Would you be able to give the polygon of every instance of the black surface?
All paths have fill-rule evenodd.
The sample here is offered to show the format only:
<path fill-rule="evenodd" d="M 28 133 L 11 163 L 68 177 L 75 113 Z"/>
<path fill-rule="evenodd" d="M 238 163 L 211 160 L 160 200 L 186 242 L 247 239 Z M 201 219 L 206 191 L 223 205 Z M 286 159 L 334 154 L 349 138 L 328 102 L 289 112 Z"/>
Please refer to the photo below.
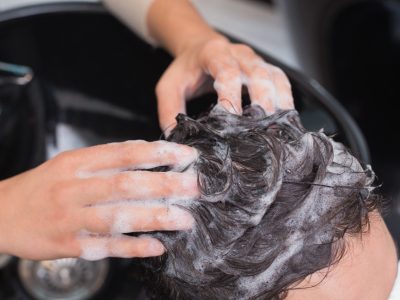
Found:
<path fill-rule="evenodd" d="M 389 202 L 385 219 L 395 239 L 400 247 L 400 157 L 399 152 L 400 142 L 398 137 L 399 125 L 399 112 L 397 108 L 400 97 L 400 1 L 364 0 L 322 0 L 318 1 L 306 0 L 291 1 L 287 0 L 285 4 L 285 12 L 289 21 L 295 49 L 305 70 L 324 83 L 337 99 L 342 103 L 357 122 L 366 137 L 371 153 L 372 166 L 378 177 L 378 183 L 382 185 L 379 190 Z"/>
<path fill-rule="evenodd" d="M 366 3 L 353 6 L 344 11 L 335 19 L 329 39 L 331 50 L 328 55 L 332 72 L 332 89 L 352 114 L 360 125 L 367 138 L 371 150 L 373 166 L 382 184 L 382 192 L 392 202 L 386 218 L 395 238 L 400 239 L 400 162 L 399 149 L 400 145 L 398 134 L 400 128 L 399 121 L 399 110 L 395 108 L 400 98 L 400 87 L 399 83 L 400 73 L 400 2 L 384 1 L 376 3 Z"/>
<path fill-rule="evenodd" d="M 0 60 L 29 66 L 34 70 L 37 93 L 42 94 L 44 127 L 48 133 L 52 132 L 56 123 L 62 121 L 84 129 L 88 129 L 117 139 L 144 139 L 151 140 L 158 139 L 161 133 L 158 127 L 154 89 L 156 82 L 171 60 L 165 52 L 154 49 L 140 40 L 117 21 L 106 14 L 96 5 L 83 5 L 79 11 L 77 4 L 67 5 L 40 6 L 44 14 L 36 7 L 0 15 Z M 297 107 L 307 128 L 314 131 L 324 127 L 327 134 L 336 134 L 336 138 L 351 146 L 353 152 L 365 162 L 369 162 L 369 153 L 362 135 L 357 126 L 340 104 L 316 82 L 312 81 L 295 71 L 290 69 L 262 53 L 266 60 L 278 65 L 288 74 L 292 84 Z M 87 98 L 95 98 L 135 112 L 145 118 L 145 122 L 132 122 L 117 120 L 105 115 L 73 110 L 60 110 L 55 101 L 56 93 L 61 90 L 71 90 Z M 189 103 L 188 111 L 193 116 L 207 110 L 216 100 L 216 94 L 210 94 Z M 114 299 L 130 294 L 128 283 L 126 289 L 119 289 L 117 284 L 108 290 L 114 291 Z M 73 8 L 66 14 L 65 7 Z M 121 273 L 123 278 L 128 273 Z M 83 12 L 89 8 L 88 14 Z"/>

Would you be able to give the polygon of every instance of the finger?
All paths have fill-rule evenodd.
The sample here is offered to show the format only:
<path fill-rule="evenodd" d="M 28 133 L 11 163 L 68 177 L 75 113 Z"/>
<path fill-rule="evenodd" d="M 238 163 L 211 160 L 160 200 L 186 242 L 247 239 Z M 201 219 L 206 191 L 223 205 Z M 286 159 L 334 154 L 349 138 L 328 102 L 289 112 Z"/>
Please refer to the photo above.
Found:
<path fill-rule="evenodd" d="M 239 63 L 239 64 L 247 79 L 246 85 L 247 85 L 252 103 L 260 105 L 265 110 L 267 114 L 271 114 L 275 112 L 279 109 L 293 109 L 293 99 L 291 93 L 290 84 L 285 74 L 278 68 L 266 63 L 248 47 L 243 45 L 236 45 L 233 49 L 233 54 Z"/>
<path fill-rule="evenodd" d="M 175 170 L 179 171 L 184 169 L 194 161 L 197 157 L 197 151 L 189 146 L 163 141 L 150 142 L 142 141 L 127 141 L 129 142 L 107 144 L 86 148 L 79 150 L 74 154 L 80 162 L 80 167 L 77 173 L 77 177 L 84 178 L 95 176 L 100 176 L 113 174 L 125 170 L 148 169 L 160 166 L 170 166 Z"/>
<path fill-rule="evenodd" d="M 157 104 L 160 126 L 165 135 L 168 136 L 171 130 L 176 126 L 176 122 L 175 117 L 180 113 L 186 113 L 185 98 L 185 87 L 183 83 L 185 79 L 182 74 L 178 71 L 173 63 L 166 71 L 161 78 L 156 87 Z"/>
<path fill-rule="evenodd" d="M 272 75 L 268 69 L 260 66 L 259 58 L 250 57 L 238 55 L 237 58 L 241 68 L 245 75 L 247 79 L 246 83 L 249 93 L 252 104 L 256 104 L 261 106 L 267 114 L 273 114 L 277 109 L 278 104 L 279 100 L 278 98 L 279 96 L 273 82 Z"/>
<path fill-rule="evenodd" d="M 256 104 L 261 106 L 265 111 L 269 115 L 275 113 L 277 109 L 278 96 L 276 92 L 276 89 L 271 80 L 263 79 L 259 78 L 255 78 L 255 76 L 250 75 L 247 85 L 252 104 Z"/>
<path fill-rule="evenodd" d="M 242 87 L 242 80 L 240 68 L 229 51 L 227 51 L 215 57 L 207 59 L 205 63 L 205 68 L 215 80 L 214 87 L 218 95 L 218 103 L 230 112 L 237 114 L 242 114 L 242 108 L 241 95 Z"/>
<path fill-rule="evenodd" d="M 98 177 L 79 180 L 79 181 L 69 188 L 68 195 L 64 195 L 66 199 L 77 199 L 81 207 L 113 201 L 124 200 L 138 201 L 139 200 L 162 200 L 166 201 L 170 200 L 179 201 L 192 200 L 199 197 L 199 190 L 197 182 L 197 174 L 194 172 L 186 172 L 182 173 L 172 172 L 130 171 L 132 172 L 124 172 L 108 177 Z"/>
<path fill-rule="evenodd" d="M 273 82 L 274 80 L 275 85 L 280 96 L 280 101 L 278 107 L 279 109 L 284 110 L 290 110 L 295 108 L 294 105 L 293 94 L 292 96 L 291 86 L 290 82 L 286 75 L 281 69 L 274 66 L 271 66 L 272 70 Z"/>
<path fill-rule="evenodd" d="M 118 257 L 122 258 L 141 257 L 149 257 L 162 255 L 165 251 L 165 249 L 161 242 L 156 239 L 147 236 L 133 237 L 122 235 L 115 235 L 105 236 L 90 234 L 85 234 L 78 237 L 78 241 L 80 248 L 80 257 L 87 260 L 99 260 L 108 257 Z"/>
<path fill-rule="evenodd" d="M 85 229 L 91 232 L 102 233 L 124 233 L 137 232 L 160 231 L 166 231 L 187 230 L 193 227 L 194 221 L 193 217 L 186 211 L 173 205 L 169 206 L 163 204 L 159 201 L 148 202 L 147 201 L 138 202 L 120 203 L 116 205 L 105 205 L 87 208 L 85 209 L 84 218 Z"/>

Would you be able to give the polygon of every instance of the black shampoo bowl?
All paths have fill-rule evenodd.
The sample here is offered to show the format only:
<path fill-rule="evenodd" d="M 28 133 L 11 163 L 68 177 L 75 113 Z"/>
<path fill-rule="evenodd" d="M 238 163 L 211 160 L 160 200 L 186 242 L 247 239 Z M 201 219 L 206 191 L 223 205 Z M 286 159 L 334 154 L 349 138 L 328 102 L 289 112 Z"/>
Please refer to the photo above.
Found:
<path fill-rule="evenodd" d="M 92 136 L 102 137 L 102 142 L 135 139 L 155 140 L 161 136 L 157 121 L 156 104 L 154 88 L 158 79 L 172 59 L 162 50 L 152 48 L 143 42 L 111 16 L 99 4 L 69 3 L 40 5 L 0 13 L 0 60 L 12 64 L 28 66 L 33 72 L 33 80 L 26 85 L 13 87 L 20 92 L 7 96 L 16 98 L 14 102 L 0 96 L 0 103 L 5 108 L 8 103 L 18 102 L 18 107 L 27 107 L 20 120 L 15 120 L 15 134 L 34 131 L 22 141 L 12 142 L 5 138 L 0 141 L 0 147 L 7 148 L 8 161 L 24 161 L 28 152 L 37 154 L 22 166 L 9 163 L 0 167 L 2 177 L 6 177 L 38 164 L 46 159 L 46 147 L 57 145 L 63 137 L 56 135 L 58 124 L 66 124 L 80 130 L 88 145 L 100 142 Z M 288 74 L 292 84 L 297 108 L 300 112 L 304 125 L 311 130 L 325 129 L 328 134 L 336 134 L 337 138 L 349 146 L 355 155 L 365 163 L 369 163 L 369 152 L 362 134 L 353 120 L 337 101 L 316 82 L 287 67 L 264 53 L 260 52 L 266 61 L 276 64 Z M 35 277 L 34 268 L 39 266 L 13 258 L 6 267 L 0 268 L 0 286 L 0 299 L 55 299 L 57 295 L 65 299 L 88 299 L 93 295 L 82 294 L 81 298 L 69 298 L 64 293 L 66 289 L 56 290 L 58 285 L 42 275 L 43 283 Z M 118 299 L 124 299 L 124 292 L 131 299 L 144 299 L 140 294 L 140 284 L 134 284 L 135 278 L 131 262 L 124 260 L 110 260 L 108 268 L 111 275 L 104 279 L 104 285 L 93 293 L 97 299 L 113 299 L 120 295 Z M 189 114 L 193 116 L 207 110 L 216 99 L 216 94 L 208 94 L 189 103 Z M 74 260 L 77 270 L 89 267 Z M 21 277 L 21 270 L 29 274 L 28 279 Z M 0 84 L 0 92 L 7 87 Z M 55 264 L 53 270 L 61 266 Z"/>

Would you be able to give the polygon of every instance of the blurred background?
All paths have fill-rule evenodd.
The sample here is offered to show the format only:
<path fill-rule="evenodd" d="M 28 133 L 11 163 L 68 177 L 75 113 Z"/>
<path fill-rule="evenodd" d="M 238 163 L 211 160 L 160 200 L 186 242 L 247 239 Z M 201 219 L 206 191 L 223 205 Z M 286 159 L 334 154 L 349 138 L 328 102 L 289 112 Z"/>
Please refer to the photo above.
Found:
<path fill-rule="evenodd" d="M 157 126 L 154 86 L 171 59 L 167 54 L 144 43 L 106 12 L 98 1 L 22 0 L 0 0 L 0 180 L 32 167 L 64 150 L 105 142 L 135 138 L 158 139 L 161 134 Z M 252 45 L 266 60 L 279 66 L 287 73 L 292 83 L 296 103 L 306 127 L 312 130 L 324 129 L 348 145 L 357 156 L 366 163 L 370 163 L 378 176 L 379 191 L 389 200 L 385 219 L 396 241 L 400 244 L 400 188 L 399 121 L 400 81 L 400 1 L 391 0 L 197 0 L 194 3 L 208 22 L 235 40 Z M 99 299 L 146 299 L 138 280 L 139 267 L 133 262 L 110 260 L 94 263 L 71 259 L 48 262 L 33 262 L 0 255 L 0 299 L 66 299 L 70 300 Z M 205 109 L 215 99 L 215 95 L 208 95 L 188 110 L 194 114 Z"/>

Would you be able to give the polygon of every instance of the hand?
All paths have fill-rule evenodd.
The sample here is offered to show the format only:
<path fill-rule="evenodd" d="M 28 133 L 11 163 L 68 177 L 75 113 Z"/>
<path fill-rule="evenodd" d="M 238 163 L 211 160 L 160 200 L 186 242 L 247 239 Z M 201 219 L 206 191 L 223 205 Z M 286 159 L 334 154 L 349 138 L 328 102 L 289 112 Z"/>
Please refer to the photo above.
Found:
<path fill-rule="evenodd" d="M 241 44 L 232 44 L 226 38 L 213 38 L 200 41 L 196 41 L 185 47 L 177 54 L 175 59 L 162 76 L 156 87 L 160 125 L 163 130 L 169 132 L 175 124 L 176 114 L 185 112 L 185 100 L 199 94 L 211 75 L 215 80 L 214 87 L 218 94 L 218 103 L 232 113 L 241 114 L 242 110 L 241 99 L 242 84 L 247 86 L 252 103 L 260 105 L 269 115 L 278 110 L 294 109 L 294 104 L 289 81 L 283 71 L 276 67 L 265 62 L 248 46 Z"/>
<path fill-rule="evenodd" d="M 189 171 L 181 172 L 197 158 L 197 151 L 190 147 L 162 141 L 155 142 L 131 141 L 97 146 L 63 153 L 36 168 L 15 177 L 0 182 L 0 252 L 34 260 L 53 259 L 67 257 L 80 257 L 88 259 L 100 259 L 106 257 L 141 257 L 161 255 L 165 251 L 163 246 L 158 240 L 146 236 L 130 237 L 122 233 L 161 230 L 182 230 L 191 228 L 194 220 L 189 213 L 170 204 L 175 201 L 188 201 L 198 197 L 197 176 Z M 153 172 L 143 170 L 158 166 L 170 166 L 173 171 L 163 172 Z"/>

